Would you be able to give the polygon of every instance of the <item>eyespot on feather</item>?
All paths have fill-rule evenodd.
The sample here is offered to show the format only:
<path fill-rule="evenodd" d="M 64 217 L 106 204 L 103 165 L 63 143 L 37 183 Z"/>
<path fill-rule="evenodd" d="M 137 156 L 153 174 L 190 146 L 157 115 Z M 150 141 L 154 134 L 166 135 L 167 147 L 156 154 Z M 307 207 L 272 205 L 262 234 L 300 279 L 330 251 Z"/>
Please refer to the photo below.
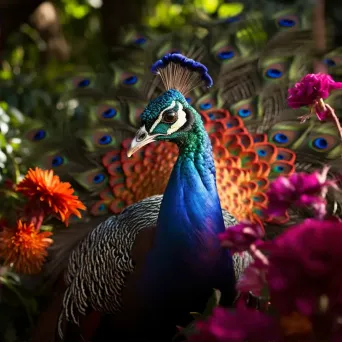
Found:
<path fill-rule="evenodd" d="M 57 155 L 50 157 L 51 159 L 51 166 L 52 168 L 56 168 L 65 164 L 66 162 L 66 158 L 62 156 L 58 155 Z"/>
<path fill-rule="evenodd" d="M 271 163 L 276 160 L 277 152 L 277 148 L 273 144 L 267 143 L 256 143 L 253 147 L 255 152 L 257 153 L 259 160 L 261 160 Z"/>
<path fill-rule="evenodd" d="M 74 179 L 83 187 L 89 191 L 93 192 L 98 191 L 103 189 L 107 186 L 108 182 L 108 178 L 107 174 L 103 169 L 99 168 L 98 169 L 90 170 L 83 173 L 79 173 L 73 174 Z"/>
<path fill-rule="evenodd" d="M 215 110 L 204 111 L 200 112 L 200 113 L 205 120 L 203 121 L 207 122 L 211 121 L 216 120 L 228 119 L 230 116 L 229 112 L 227 110 L 221 109 L 213 109 Z"/>
<path fill-rule="evenodd" d="M 137 36 L 133 38 L 132 42 L 136 45 L 141 46 L 145 45 L 146 41 L 147 43 L 148 38 L 142 35 L 137 35 Z"/>
<path fill-rule="evenodd" d="M 333 68 L 342 64 L 342 56 L 336 56 L 331 54 L 324 56 L 323 63 L 329 68 Z"/>
<path fill-rule="evenodd" d="M 237 52 L 235 48 L 229 45 L 225 45 L 227 46 L 220 47 L 217 51 L 213 50 L 213 52 L 217 61 L 218 61 L 221 63 L 227 63 L 231 62 L 239 57 L 239 53 Z"/>
<path fill-rule="evenodd" d="M 35 129 L 31 130 L 25 134 L 26 139 L 33 142 L 38 142 L 44 140 L 47 136 L 47 132 L 46 130 L 42 128 L 37 128 L 39 129 Z"/>
<path fill-rule="evenodd" d="M 113 195 L 112 189 L 109 187 L 103 190 L 99 193 L 99 197 L 103 200 L 112 200 L 114 198 Z"/>
<path fill-rule="evenodd" d="M 121 161 L 117 161 L 108 165 L 107 170 L 109 174 L 109 175 L 113 176 L 120 175 L 124 175 L 124 164 L 122 165 Z"/>
<path fill-rule="evenodd" d="M 103 200 L 96 202 L 91 208 L 90 213 L 94 216 L 101 216 L 107 214 L 108 214 L 109 210 L 109 205 L 108 201 L 104 200 Z"/>
<path fill-rule="evenodd" d="M 207 111 L 218 108 L 217 107 L 217 99 L 215 95 L 211 93 L 212 94 L 208 94 L 200 98 L 196 103 L 194 107 L 199 111 Z"/>
<path fill-rule="evenodd" d="M 240 117 L 242 120 L 246 121 L 254 119 L 258 118 L 257 117 L 257 106 L 256 99 L 250 98 L 252 99 L 247 99 L 239 102 L 230 107 L 230 108 L 232 115 Z"/>
<path fill-rule="evenodd" d="M 288 74 L 288 70 L 290 65 L 290 59 L 286 58 L 281 58 L 283 59 L 276 58 L 278 59 L 274 59 L 266 61 L 262 66 L 262 73 L 266 82 L 274 82 L 282 79 Z"/>
<path fill-rule="evenodd" d="M 328 134 L 321 134 L 319 135 L 315 135 L 310 138 L 309 143 L 309 147 L 312 149 L 317 152 L 326 153 L 337 147 L 340 142 L 340 140 L 335 136 Z"/>
<path fill-rule="evenodd" d="M 237 134 L 237 138 L 240 143 L 247 149 L 251 148 L 253 144 L 254 143 L 253 138 L 249 133 L 242 133 L 238 135 Z"/>
<path fill-rule="evenodd" d="M 267 136 L 266 134 L 258 134 L 256 133 L 252 135 L 254 143 L 266 143 L 268 141 Z"/>
<path fill-rule="evenodd" d="M 296 154 L 292 151 L 284 148 L 279 148 L 278 146 L 277 151 L 277 155 L 276 160 L 282 161 L 286 161 L 290 163 L 294 163 L 296 158 Z"/>
<path fill-rule="evenodd" d="M 126 203 L 122 200 L 117 199 L 112 201 L 109 208 L 111 212 L 115 213 L 113 214 L 118 214 L 126 207 Z"/>
<path fill-rule="evenodd" d="M 288 129 L 279 129 L 278 130 L 276 126 L 270 130 L 269 135 L 269 140 L 277 146 L 285 147 L 289 147 L 293 145 L 301 136 L 305 131 L 305 127 L 297 127 L 292 130 Z"/>
<path fill-rule="evenodd" d="M 212 134 L 216 133 L 214 132 L 224 131 L 225 129 L 225 124 L 220 121 L 212 121 L 205 125 L 205 127 L 209 135 Z"/>
<path fill-rule="evenodd" d="M 300 20 L 297 15 L 293 15 L 289 14 L 288 15 L 284 15 L 278 16 L 275 20 L 277 27 L 282 30 L 289 30 L 298 29 L 300 26 Z"/>
<path fill-rule="evenodd" d="M 101 104 L 103 105 L 99 105 L 96 109 L 96 113 L 99 119 L 105 121 L 116 119 L 120 116 L 120 112 L 116 106 L 112 106 L 105 104 Z"/>
<path fill-rule="evenodd" d="M 93 149 L 94 147 L 107 148 L 116 144 L 116 142 L 115 138 L 114 138 L 111 130 L 103 129 L 99 129 L 99 130 L 92 132 L 91 140 L 88 143 L 90 149 Z M 85 141 L 87 142 L 87 138 L 88 137 L 84 136 Z"/>
<path fill-rule="evenodd" d="M 82 89 L 89 88 L 93 87 L 94 79 L 95 77 L 93 73 L 86 73 L 72 77 L 71 84 L 72 88 L 77 89 Z"/>
<path fill-rule="evenodd" d="M 293 164 L 283 161 L 278 161 L 273 163 L 272 162 L 271 168 L 270 179 L 277 178 L 275 177 L 282 176 L 289 176 L 294 173 L 295 169 L 295 167 Z"/>
<path fill-rule="evenodd" d="M 120 161 L 121 151 L 119 150 L 112 150 L 114 151 L 107 152 L 102 158 L 102 164 L 106 167 L 107 167 L 111 164 L 115 162 L 116 162 Z"/>

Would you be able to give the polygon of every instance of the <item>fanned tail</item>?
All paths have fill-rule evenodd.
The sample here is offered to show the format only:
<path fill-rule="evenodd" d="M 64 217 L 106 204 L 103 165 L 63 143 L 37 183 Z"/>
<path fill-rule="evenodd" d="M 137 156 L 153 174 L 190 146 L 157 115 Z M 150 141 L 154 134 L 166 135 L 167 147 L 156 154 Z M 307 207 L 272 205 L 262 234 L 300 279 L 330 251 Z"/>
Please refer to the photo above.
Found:
<path fill-rule="evenodd" d="M 81 198 L 89 208 L 81 221 L 64 230 L 55 229 L 55 242 L 43 275 L 49 282 L 61 272 L 72 249 L 88 232 L 107 216 L 120 213 L 126 206 L 153 195 L 163 193 L 177 155 L 176 147 L 167 143 L 150 144 L 129 159 L 126 154 L 128 143 L 139 126 L 139 116 L 148 101 L 162 92 L 160 80 L 149 73 L 151 63 L 168 53 L 178 52 L 205 63 L 214 77 L 214 87 L 209 91 L 199 88 L 187 95 L 187 101 L 200 112 L 211 138 L 217 171 L 217 184 L 222 206 L 240 220 L 245 219 L 263 223 L 268 236 L 278 233 L 283 225 L 292 220 L 299 220 L 307 212 L 294 212 L 269 223 L 262 213 L 268 200 L 266 193 L 270 181 L 280 175 L 289 175 L 295 171 L 309 171 L 327 164 L 331 166 L 330 177 L 338 177 L 341 167 L 341 142 L 337 131 L 333 124 L 312 119 L 302 125 L 297 118 L 306 113 L 306 109 L 291 110 L 286 102 L 288 88 L 304 75 L 315 71 L 317 54 L 313 37 L 310 7 L 300 6 L 281 8 L 277 5 L 271 16 L 247 7 L 244 13 L 224 19 L 214 20 L 205 15 L 198 18 L 198 27 L 164 35 L 152 30 L 129 30 L 122 38 L 123 44 L 113 50 L 114 60 L 107 68 L 111 73 L 96 73 L 86 69 L 65 81 L 65 93 L 49 118 L 50 122 L 33 122 L 25 137 L 33 151 L 32 163 L 52 169 L 64 179 L 72 182 Z M 342 47 L 331 46 L 321 55 L 320 62 L 337 82 L 342 80 Z M 335 108 L 337 116 L 342 116 L 342 93 L 336 89 L 326 102 Z M 341 202 L 330 197 L 331 210 L 335 214 L 341 213 Z"/>

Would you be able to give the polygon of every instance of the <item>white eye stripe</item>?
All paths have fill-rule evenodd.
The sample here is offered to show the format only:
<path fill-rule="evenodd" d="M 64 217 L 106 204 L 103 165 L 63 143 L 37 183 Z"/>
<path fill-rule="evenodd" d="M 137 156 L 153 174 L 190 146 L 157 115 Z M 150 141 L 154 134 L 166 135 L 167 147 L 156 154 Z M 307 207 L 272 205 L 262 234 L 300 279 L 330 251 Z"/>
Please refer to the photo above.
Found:
<path fill-rule="evenodd" d="M 178 117 L 176 122 L 172 124 L 168 130 L 167 129 L 167 134 L 169 135 L 175 132 L 180 129 L 180 128 L 186 124 L 187 120 L 185 111 L 183 110 L 183 106 L 181 103 L 177 102 L 178 106 L 177 117 Z M 175 107 L 176 103 L 175 101 L 172 101 L 172 104 L 161 112 L 156 120 L 152 126 L 150 130 L 150 133 L 154 132 L 153 131 L 162 120 L 164 112 L 171 109 Z"/>
<path fill-rule="evenodd" d="M 167 134 L 171 134 L 175 132 L 181 128 L 187 121 L 186 114 L 184 110 L 183 112 L 183 105 L 180 103 L 178 103 L 178 107 L 179 107 L 177 114 L 178 114 L 178 118 L 176 122 L 172 124 L 168 130 L 167 129 Z"/>
<path fill-rule="evenodd" d="M 175 101 L 172 101 L 171 105 L 163 110 L 159 115 L 158 117 L 152 126 L 150 130 L 150 133 L 154 132 L 153 131 L 160 122 L 162 119 L 163 113 L 168 110 L 173 108 L 174 106 L 175 108 Z"/>

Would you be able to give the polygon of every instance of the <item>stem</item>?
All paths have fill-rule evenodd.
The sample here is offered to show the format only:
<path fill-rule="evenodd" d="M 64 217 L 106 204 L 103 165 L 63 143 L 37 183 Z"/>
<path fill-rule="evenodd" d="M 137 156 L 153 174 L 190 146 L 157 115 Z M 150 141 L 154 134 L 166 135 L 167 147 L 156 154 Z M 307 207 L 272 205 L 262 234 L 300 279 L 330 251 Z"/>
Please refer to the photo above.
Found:
<path fill-rule="evenodd" d="M 40 210 L 37 215 L 32 215 L 31 220 L 31 221 L 35 226 L 37 232 L 39 231 L 42 225 L 43 221 L 45 217 L 45 214 L 43 210 Z"/>
<path fill-rule="evenodd" d="M 41 212 L 39 216 L 38 217 L 36 225 L 36 230 L 39 231 L 43 222 L 44 218 L 44 212 Z"/>
<path fill-rule="evenodd" d="M 334 110 L 330 105 L 326 104 L 324 105 L 328 108 L 330 116 L 336 127 L 339 133 L 339 135 L 342 141 L 342 128 L 339 119 L 336 114 Z"/>
<path fill-rule="evenodd" d="M 262 262 L 263 265 L 269 265 L 267 257 L 257 248 L 255 244 L 251 244 L 250 248 L 250 252 L 252 256 L 255 260 L 258 259 Z"/>

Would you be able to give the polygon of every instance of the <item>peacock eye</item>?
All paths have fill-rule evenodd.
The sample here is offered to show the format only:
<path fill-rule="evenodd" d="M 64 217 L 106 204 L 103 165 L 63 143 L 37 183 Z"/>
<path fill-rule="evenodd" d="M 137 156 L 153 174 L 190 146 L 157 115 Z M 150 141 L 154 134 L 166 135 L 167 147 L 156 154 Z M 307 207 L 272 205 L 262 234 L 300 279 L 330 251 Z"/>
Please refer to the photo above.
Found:
<path fill-rule="evenodd" d="M 169 111 L 164 113 L 163 112 L 163 116 L 162 118 L 163 122 L 168 123 L 173 123 L 177 121 L 178 117 L 177 113 L 173 111 Z"/>

